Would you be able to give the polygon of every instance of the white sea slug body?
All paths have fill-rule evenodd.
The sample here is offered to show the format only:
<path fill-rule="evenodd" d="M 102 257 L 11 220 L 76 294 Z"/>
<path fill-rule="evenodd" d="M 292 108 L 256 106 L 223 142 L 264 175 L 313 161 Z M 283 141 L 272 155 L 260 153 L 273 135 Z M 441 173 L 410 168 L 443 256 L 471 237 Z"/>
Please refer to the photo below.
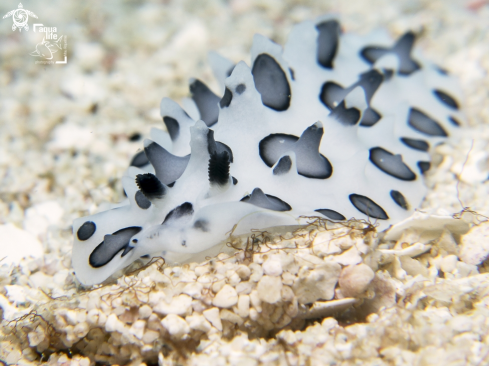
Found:
<path fill-rule="evenodd" d="M 162 117 L 169 133 L 152 130 L 152 140 L 144 140 L 144 151 L 136 155 L 121 181 L 128 198 L 126 205 L 74 221 L 73 265 L 78 279 L 84 286 L 99 283 L 142 256 L 161 255 L 167 259 L 186 260 L 224 240 L 235 226 L 235 235 L 276 226 L 300 224 L 299 216 L 319 216 L 340 221 L 352 218 L 375 221 L 381 230 L 411 215 L 426 193 L 422 175 L 430 166 L 429 147 L 443 141 L 458 128 L 463 117 L 459 109 L 461 96 L 455 80 L 413 51 L 414 35 L 408 32 L 394 43 L 382 31 L 363 37 L 341 33 L 337 20 L 321 18 L 315 22 L 306 21 L 294 27 L 284 48 L 259 35 L 253 39 L 251 69 L 243 61 L 235 65 L 216 54 L 211 54 L 211 64 L 223 90 L 223 98 L 218 97 L 199 80 L 192 80 L 190 87 L 192 98 L 184 101 L 185 110 L 165 97 L 160 106 Z"/>

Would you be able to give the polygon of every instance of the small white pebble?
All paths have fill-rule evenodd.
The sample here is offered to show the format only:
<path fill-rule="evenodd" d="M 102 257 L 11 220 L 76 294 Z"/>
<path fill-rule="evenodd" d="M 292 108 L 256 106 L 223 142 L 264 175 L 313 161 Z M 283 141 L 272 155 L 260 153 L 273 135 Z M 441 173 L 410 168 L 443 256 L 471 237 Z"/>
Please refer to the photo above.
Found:
<path fill-rule="evenodd" d="M 237 306 L 238 314 L 240 317 L 244 318 L 248 317 L 250 309 L 250 297 L 247 295 L 239 295 L 239 298 Z"/>
<path fill-rule="evenodd" d="M 160 337 L 160 333 L 154 330 L 147 330 L 144 334 L 142 338 L 143 342 L 149 344 L 153 342 Z"/>
<path fill-rule="evenodd" d="M 222 332 L 222 324 L 219 312 L 219 308 L 213 307 L 203 312 L 204 317 L 217 329 Z"/>
<path fill-rule="evenodd" d="M 242 280 L 248 280 L 250 276 L 251 272 L 250 268 L 247 266 L 243 265 L 239 265 L 236 271 L 236 272 Z"/>
<path fill-rule="evenodd" d="M 228 308 L 233 306 L 236 305 L 237 301 L 238 301 L 238 297 L 237 293 L 235 289 L 229 285 L 226 285 L 222 287 L 222 288 L 216 295 L 213 300 L 213 305 L 219 307 L 224 308 Z"/>
<path fill-rule="evenodd" d="M 143 320 L 139 320 L 135 322 L 134 322 L 131 327 L 129 331 L 129 333 L 135 336 L 136 338 L 141 339 L 143 338 L 146 322 Z"/>
<path fill-rule="evenodd" d="M 146 305 L 144 305 L 140 307 L 138 311 L 139 313 L 139 318 L 143 319 L 147 319 L 152 314 L 152 310 L 150 306 Z"/>
<path fill-rule="evenodd" d="M 263 270 L 264 273 L 269 276 L 280 276 L 282 273 L 282 266 L 280 260 L 275 256 L 271 256 L 264 262 L 262 266 Z"/>
<path fill-rule="evenodd" d="M 172 337 L 179 339 L 184 338 L 182 337 L 190 332 L 190 327 L 184 319 L 179 316 L 174 314 L 167 315 L 161 322 L 161 325 L 169 332 Z"/>
<path fill-rule="evenodd" d="M 74 327 L 73 331 L 76 337 L 81 338 L 85 337 L 87 335 L 90 328 L 87 322 L 84 321 L 79 323 Z"/>
<path fill-rule="evenodd" d="M 272 304 L 280 301 L 281 297 L 281 291 L 283 287 L 281 277 L 276 277 L 266 275 L 262 277 L 257 286 L 257 290 L 259 298 L 263 301 Z"/>
<path fill-rule="evenodd" d="M 457 268 L 458 257 L 455 255 L 451 254 L 444 257 L 441 263 L 440 269 L 445 273 L 450 273 Z"/>
<path fill-rule="evenodd" d="M 194 314 L 186 317 L 186 320 L 190 327 L 192 329 L 200 331 L 207 333 L 211 328 L 211 325 L 206 319 L 203 315 L 198 314 Z"/>
<path fill-rule="evenodd" d="M 112 332 L 117 331 L 122 332 L 124 328 L 124 324 L 119 320 L 115 314 L 111 314 L 107 319 L 107 320 L 105 324 L 105 328 L 107 332 Z"/>

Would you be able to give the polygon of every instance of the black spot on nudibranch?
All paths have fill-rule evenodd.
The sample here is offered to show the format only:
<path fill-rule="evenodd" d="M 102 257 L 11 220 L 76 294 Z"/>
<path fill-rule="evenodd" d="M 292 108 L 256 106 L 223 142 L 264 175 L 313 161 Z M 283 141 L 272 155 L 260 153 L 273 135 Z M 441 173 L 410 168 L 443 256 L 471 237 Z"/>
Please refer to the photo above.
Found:
<path fill-rule="evenodd" d="M 370 103 L 373 96 L 383 82 L 384 78 L 383 74 L 378 71 L 374 69 L 364 73 L 360 75 L 360 80 L 348 89 L 352 90 L 355 86 L 361 86 L 364 90 L 367 103 Z"/>
<path fill-rule="evenodd" d="M 369 198 L 365 196 L 356 194 L 351 194 L 349 197 L 350 201 L 356 209 L 368 216 L 368 217 L 373 218 L 385 220 L 389 219 L 387 214 L 379 205 Z"/>
<path fill-rule="evenodd" d="M 140 227 L 129 227 L 120 230 L 110 235 L 104 235 L 104 241 L 97 246 L 89 256 L 89 265 L 94 268 L 99 268 L 107 264 L 122 250 L 121 258 L 124 256 L 134 248 L 129 245 L 130 238 L 138 233 L 143 229 Z"/>
<path fill-rule="evenodd" d="M 259 146 L 259 150 L 260 156 L 267 166 L 272 167 L 283 154 L 288 151 L 293 149 L 294 144 L 299 140 L 299 137 L 293 135 L 283 134 L 271 134 L 260 141 Z"/>
<path fill-rule="evenodd" d="M 140 190 L 138 190 L 135 195 L 135 201 L 139 208 L 140 207 L 142 209 L 148 209 L 151 205 L 151 203 Z"/>
<path fill-rule="evenodd" d="M 452 97 L 446 93 L 440 90 L 434 90 L 433 92 L 436 97 L 443 103 L 447 106 L 453 109 L 457 110 L 459 109 L 459 105 L 457 101 Z"/>
<path fill-rule="evenodd" d="M 171 117 L 167 116 L 165 116 L 164 118 L 163 116 L 163 121 L 165 124 L 169 134 L 172 141 L 174 141 L 178 138 L 179 132 L 179 125 L 177 120 Z"/>
<path fill-rule="evenodd" d="M 83 241 L 87 240 L 95 233 L 96 229 L 96 224 L 91 221 L 87 221 L 81 225 L 77 231 L 77 236 L 79 240 Z"/>
<path fill-rule="evenodd" d="M 429 150 L 429 143 L 423 140 L 413 139 L 403 137 L 399 139 L 407 146 L 413 149 L 421 151 L 426 152 Z"/>
<path fill-rule="evenodd" d="M 140 133 L 136 132 L 132 134 L 128 137 L 129 142 L 130 141 L 131 142 L 135 142 L 140 140 L 142 136 Z"/>
<path fill-rule="evenodd" d="M 431 163 L 426 161 L 419 161 L 417 164 L 419 168 L 421 173 L 423 174 L 430 169 L 431 165 Z"/>
<path fill-rule="evenodd" d="M 262 103 L 266 106 L 277 111 L 283 111 L 288 109 L 290 105 L 291 91 L 286 75 L 277 61 L 267 54 L 260 54 L 255 60 L 253 65 L 252 72 L 256 89 L 261 95 Z"/>
<path fill-rule="evenodd" d="M 419 110 L 415 108 L 411 108 L 409 113 L 408 120 L 408 124 L 415 130 L 430 136 L 434 136 L 447 137 L 448 135 L 439 123 L 434 120 L 424 113 Z"/>
<path fill-rule="evenodd" d="M 392 198 L 397 205 L 406 210 L 410 209 L 409 208 L 409 206 L 405 198 L 400 192 L 395 190 L 391 190 L 390 193 L 391 198 Z"/>
<path fill-rule="evenodd" d="M 246 85 L 244 84 L 239 84 L 236 88 L 236 94 L 237 92 L 240 96 L 246 89 Z"/>
<path fill-rule="evenodd" d="M 169 221 L 178 219 L 183 217 L 192 215 L 194 213 L 193 206 L 190 202 L 186 202 L 179 206 L 178 206 L 168 213 L 164 220 L 162 224 L 164 224 Z"/>
<path fill-rule="evenodd" d="M 327 82 L 322 85 L 320 95 L 320 99 L 323 103 L 329 110 L 333 110 L 344 98 L 348 92 L 347 90 L 338 84 L 333 82 Z"/>
<path fill-rule="evenodd" d="M 381 119 L 381 115 L 378 112 L 371 108 L 367 108 L 364 112 L 361 121 L 359 125 L 365 127 L 370 127 L 374 125 Z"/>
<path fill-rule="evenodd" d="M 204 121 L 209 128 L 216 123 L 218 119 L 219 109 L 217 105 L 221 99 L 216 95 L 203 83 L 199 80 L 195 79 L 190 85 L 191 96 L 197 107 L 199 111 L 200 115 L 200 119 Z"/>
<path fill-rule="evenodd" d="M 411 58 L 411 53 L 415 40 L 415 34 L 412 32 L 407 32 L 400 38 L 392 48 L 388 48 L 377 46 L 369 46 L 362 49 L 360 53 L 365 60 L 371 64 L 374 64 L 378 59 L 387 54 L 392 53 L 398 57 L 399 63 L 399 68 L 398 73 L 402 75 L 408 75 L 420 69 L 420 65 L 416 61 Z"/>
<path fill-rule="evenodd" d="M 209 182 L 212 184 L 216 184 L 220 186 L 226 185 L 229 181 L 229 172 L 230 166 L 229 155 L 226 150 L 220 153 L 214 153 L 210 155 L 208 170 Z"/>
<path fill-rule="evenodd" d="M 329 209 L 318 209 L 314 211 L 316 211 L 332 220 L 335 220 L 342 221 L 347 219 L 341 214 L 336 211 Z"/>
<path fill-rule="evenodd" d="M 459 121 L 452 116 L 451 115 L 448 119 L 452 124 L 453 125 L 457 127 L 461 127 L 459 126 L 461 125 Z"/>
<path fill-rule="evenodd" d="M 281 175 L 286 173 L 290 171 L 292 165 L 292 161 L 289 155 L 286 156 L 283 156 L 278 162 L 273 170 L 273 174 L 276 175 Z"/>
<path fill-rule="evenodd" d="M 319 97 L 321 101 L 331 112 L 330 116 L 347 126 L 355 125 L 359 121 L 360 115 L 360 111 L 355 108 L 346 108 L 344 100 L 347 95 L 354 89 L 359 86 L 364 90 L 367 103 L 369 104 L 375 93 L 384 80 L 384 76 L 376 70 L 371 71 L 361 74 L 359 80 L 348 88 L 344 88 L 340 85 L 333 82 L 327 82 L 323 84 Z M 377 111 L 369 107 L 364 114 L 361 122 L 361 126 L 368 127 L 372 126 L 380 120 L 381 116 Z"/>
<path fill-rule="evenodd" d="M 291 206 L 279 198 L 271 195 L 265 194 L 263 192 L 260 188 L 255 188 L 251 195 L 246 196 L 240 200 L 243 202 L 249 203 L 259 207 L 275 211 L 289 211 L 292 209 Z"/>
<path fill-rule="evenodd" d="M 328 179 L 332 174 L 333 168 L 328 159 L 319 153 L 319 147 L 324 130 L 321 123 L 318 122 L 307 128 L 303 133 L 300 138 L 292 135 L 280 134 L 271 134 L 260 141 L 259 146 L 259 152 L 260 156 L 267 166 L 271 167 L 288 151 L 294 151 L 296 155 L 297 172 L 304 177 L 318 179 Z"/>
<path fill-rule="evenodd" d="M 129 166 L 142 167 L 146 165 L 149 164 L 149 161 L 145 153 L 145 151 L 141 151 L 137 153 L 136 153 L 132 159 Z"/>
<path fill-rule="evenodd" d="M 156 143 L 153 142 L 144 148 L 145 153 L 155 170 L 156 175 L 161 182 L 167 185 L 177 180 L 183 173 L 186 168 L 191 154 L 183 157 L 175 156 Z"/>
<path fill-rule="evenodd" d="M 316 29 L 318 30 L 317 47 L 317 62 L 322 66 L 329 69 L 333 69 L 333 62 L 337 52 L 339 40 L 340 32 L 341 32 L 339 23 L 335 20 L 329 20 L 316 25 Z"/>
<path fill-rule="evenodd" d="M 338 121 L 342 124 L 346 126 L 352 126 L 358 123 L 361 114 L 359 110 L 353 107 L 351 108 L 346 108 L 344 100 L 338 106 L 333 109 L 329 115 L 331 117 Z"/>
<path fill-rule="evenodd" d="M 292 80 L 295 80 L 295 73 L 293 69 L 289 67 L 289 69 L 290 75 Z"/>
<path fill-rule="evenodd" d="M 166 189 L 159 179 L 155 175 L 150 173 L 144 174 L 138 174 L 136 177 L 136 183 L 140 190 L 136 194 L 136 203 L 142 208 L 146 207 L 141 207 L 138 201 L 138 193 L 142 193 L 142 197 L 150 200 L 155 199 L 160 199 L 166 194 Z M 141 203 L 146 204 L 142 200 Z M 149 208 L 149 204 L 148 206 L 145 208 Z"/>
<path fill-rule="evenodd" d="M 219 104 L 221 108 L 221 109 L 229 106 L 232 100 L 232 98 L 233 96 L 231 91 L 227 88 L 225 88 L 225 92 L 224 95 L 220 101 Z"/>
<path fill-rule="evenodd" d="M 206 221 L 202 219 L 200 219 L 195 221 L 193 227 L 196 229 L 200 230 L 204 232 L 208 232 L 209 230 L 209 226 L 208 228 L 209 223 Z"/>
<path fill-rule="evenodd" d="M 238 180 L 234 177 L 232 177 L 233 186 L 234 184 L 235 186 L 238 182 Z"/>
<path fill-rule="evenodd" d="M 406 181 L 412 181 L 416 179 L 416 175 L 410 170 L 408 166 L 403 163 L 401 155 L 395 155 L 384 149 L 379 147 L 370 149 L 370 154 L 369 158 L 372 163 L 381 170 L 386 173 L 398 179 Z"/>

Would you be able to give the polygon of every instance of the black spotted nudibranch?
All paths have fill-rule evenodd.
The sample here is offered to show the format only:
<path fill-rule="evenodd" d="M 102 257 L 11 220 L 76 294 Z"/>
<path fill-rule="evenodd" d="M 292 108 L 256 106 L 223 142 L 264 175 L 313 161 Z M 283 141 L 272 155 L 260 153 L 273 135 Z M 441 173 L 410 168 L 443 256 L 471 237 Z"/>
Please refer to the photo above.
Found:
<path fill-rule="evenodd" d="M 426 192 L 421 175 L 430 168 L 429 148 L 443 141 L 458 129 L 463 117 L 459 109 L 461 97 L 456 81 L 443 70 L 424 59 L 412 49 L 416 35 L 408 31 L 394 43 L 384 32 L 375 32 L 367 36 L 343 34 L 336 20 L 324 17 L 315 21 L 306 21 L 294 27 L 284 48 L 260 35 L 254 36 L 250 68 L 244 61 L 235 64 L 215 53 L 210 54 L 211 65 L 222 88 L 222 97 L 216 95 L 200 80 L 192 80 L 190 85 L 191 99 L 184 101 L 184 108 L 166 97 L 160 102 L 161 115 L 168 131 L 152 130 L 151 139 L 144 140 L 144 150 L 135 156 L 121 181 L 128 198 L 124 206 L 74 220 L 73 266 L 80 283 L 87 285 L 99 283 L 142 256 L 163 255 L 167 261 L 187 261 L 222 241 L 236 224 L 235 235 L 276 226 L 300 224 L 299 216 L 319 216 L 338 221 L 354 218 L 376 221 L 381 230 L 410 216 L 420 204 Z"/>

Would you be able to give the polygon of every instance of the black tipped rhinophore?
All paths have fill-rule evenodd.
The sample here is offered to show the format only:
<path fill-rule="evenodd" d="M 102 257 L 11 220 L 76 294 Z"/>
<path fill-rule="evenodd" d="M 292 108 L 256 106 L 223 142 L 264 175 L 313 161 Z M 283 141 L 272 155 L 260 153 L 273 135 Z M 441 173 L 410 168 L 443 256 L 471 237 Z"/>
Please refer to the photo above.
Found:
<path fill-rule="evenodd" d="M 169 134 L 172 141 L 174 141 L 178 138 L 179 134 L 179 125 L 177 120 L 171 117 L 167 116 L 165 116 L 164 118 L 163 116 L 163 121 L 165 124 Z"/>
<path fill-rule="evenodd" d="M 356 209 L 368 216 L 368 217 L 372 218 L 385 220 L 389 219 L 387 214 L 379 205 L 369 198 L 365 196 L 356 194 L 351 194 L 349 197 L 350 201 Z"/>
<path fill-rule="evenodd" d="M 214 136 L 214 131 L 210 128 L 207 135 L 207 143 L 208 151 L 209 155 L 216 154 L 222 154 L 225 150 L 228 154 L 229 160 L 232 164 L 233 160 L 233 154 L 231 148 L 225 144 L 222 143 L 218 141 L 215 141 Z"/>
<path fill-rule="evenodd" d="M 252 72 L 256 89 L 261 95 L 262 103 L 266 106 L 277 111 L 283 111 L 288 109 L 290 105 L 291 92 L 288 80 L 285 73 L 275 59 L 267 54 L 260 54 L 255 60 L 253 65 Z"/>
<path fill-rule="evenodd" d="M 403 137 L 399 139 L 407 146 L 413 149 L 421 151 L 426 152 L 429 150 L 429 145 L 427 141 L 422 140 L 407 138 Z"/>
<path fill-rule="evenodd" d="M 347 219 L 341 214 L 336 211 L 329 209 L 317 209 L 316 212 L 318 212 L 332 220 L 335 220 L 342 221 Z"/>
<path fill-rule="evenodd" d="M 379 147 L 370 149 L 370 154 L 369 158 L 372 163 L 379 169 L 395 178 L 406 181 L 412 181 L 416 179 L 416 175 L 410 170 L 408 166 L 403 163 L 401 155 L 395 155 L 384 149 Z"/>
<path fill-rule="evenodd" d="M 391 190 L 390 193 L 391 197 L 397 205 L 406 210 L 410 209 L 409 208 L 409 206 L 405 198 L 400 192 L 395 190 Z"/>
<path fill-rule="evenodd" d="M 138 190 L 135 195 L 135 201 L 139 208 L 140 207 L 142 209 L 148 209 L 151 205 L 151 203 L 140 190 Z"/>
<path fill-rule="evenodd" d="M 210 155 L 209 163 L 208 167 L 209 181 L 212 184 L 217 184 L 220 186 L 226 185 L 229 181 L 229 172 L 230 166 L 229 155 L 226 150 L 220 153 L 215 153 Z"/>
<path fill-rule="evenodd" d="M 182 175 L 186 168 L 191 154 L 183 157 L 176 156 L 170 153 L 158 144 L 154 142 L 145 147 L 145 153 L 155 170 L 156 175 L 161 182 L 167 185 L 177 180 Z"/>
<path fill-rule="evenodd" d="M 172 220 L 176 220 L 186 216 L 190 216 L 194 213 L 193 206 L 190 202 L 186 202 L 178 206 L 168 213 L 164 220 L 162 224 L 164 224 Z"/>
<path fill-rule="evenodd" d="M 417 164 L 419 168 L 421 173 L 423 174 L 430 169 L 431 165 L 431 163 L 427 161 L 419 161 Z"/>
<path fill-rule="evenodd" d="M 155 175 L 150 173 L 144 174 L 138 174 L 136 177 L 136 183 L 140 190 L 140 191 L 144 197 L 150 200 L 156 199 L 160 199 L 164 196 L 166 192 L 166 188 L 161 182 Z M 136 201 L 139 206 L 138 198 L 136 192 Z"/>
<path fill-rule="evenodd" d="M 441 125 L 433 119 L 424 113 L 419 110 L 415 108 L 411 108 L 408 118 L 408 124 L 414 129 L 429 136 L 434 136 L 447 137 L 448 135 Z"/>
<path fill-rule="evenodd" d="M 365 127 L 370 127 L 376 124 L 381 118 L 381 116 L 377 111 L 372 108 L 367 108 L 364 112 L 361 120 L 359 125 Z"/>
<path fill-rule="evenodd" d="M 224 95 L 220 101 L 219 104 L 221 108 L 221 109 L 229 106 L 232 100 L 233 94 L 226 86 Z"/>
<path fill-rule="evenodd" d="M 342 124 L 346 126 L 352 126 L 357 124 L 359 120 L 361 115 L 360 111 L 356 108 L 352 107 L 353 108 L 346 108 L 344 100 L 332 110 L 329 116 L 333 118 Z"/>
<path fill-rule="evenodd" d="M 196 104 L 200 114 L 200 119 L 204 121 L 209 128 L 216 123 L 218 119 L 219 110 L 218 105 L 220 98 L 213 93 L 206 85 L 199 80 L 196 79 L 190 86 L 191 97 Z"/>
<path fill-rule="evenodd" d="M 278 162 L 273 170 L 273 174 L 276 175 L 280 175 L 285 174 L 290 171 L 292 165 L 292 161 L 290 157 L 291 156 L 286 155 L 281 158 Z"/>
<path fill-rule="evenodd" d="M 137 153 L 136 153 L 132 159 L 129 166 L 142 167 L 146 165 L 149 164 L 149 161 L 145 153 L 145 151 L 141 151 Z"/>
<path fill-rule="evenodd" d="M 127 254 L 132 248 L 129 244 L 131 238 L 143 229 L 140 227 L 129 227 L 120 230 L 110 235 L 104 235 L 104 241 L 97 246 L 89 256 L 89 263 L 92 268 L 100 268 L 107 264 L 122 250 L 123 250 L 121 257 Z"/>
<path fill-rule="evenodd" d="M 337 52 L 339 42 L 339 38 L 341 31 L 339 23 L 335 20 L 329 20 L 316 25 L 316 29 L 318 30 L 317 47 L 317 60 L 320 65 L 326 68 L 331 69 L 333 68 L 333 62 Z"/>
<path fill-rule="evenodd" d="M 361 55 L 365 60 L 371 64 L 374 64 L 378 59 L 387 54 L 394 54 L 398 57 L 399 63 L 399 68 L 398 73 L 402 75 L 408 75 L 420 69 L 420 65 L 416 61 L 411 58 L 411 53 L 415 40 L 415 34 L 412 32 L 407 32 L 400 38 L 392 48 L 388 48 L 376 46 L 368 46 L 361 50 Z"/>
<path fill-rule="evenodd" d="M 95 233 L 96 229 L 96 224 L 91 221 L 87 221 L 81 225 L 77 231 L 77 236 L 79 240 L 83 241 L 87 240 Z"/>
<path fill-rule="evenodd" d="M 272 167 L 287 151 L 294 151 L 296 156 L 297 173 L 308 178 L 323 179 L 329 178 L 332 174 L 333 169 L 331 164 L 328 159 L 319 153 L 319 147 L 324 130 L 316 124 L 314 124 L 306 129 L 300 138 L 292 135 L 280 134 L 271 134 L 260 141 L 259 148 L 259 152 L 260 156 L 267 166 Z"/>
<path fill-rule="evenodd" d="M 434 90 L 433 92 L 436 97 L 443 103 L 447 106 L 455 110 L 459 110 L 459 105 L 457 101 L 451 96 L 445 92 L 444 92 L 440 90 Z"/>
<path fill-rule="evenodd" d="M 275 211 L 289 211 L 292 209 L 291 206 L 277 197 L 270 195 L 264 194 L 260 188 L 255 188 L 252 193 L 252 194 L 244 197 L 240 200 L 243 202 L 249 203 L 259 207 Z"/>

